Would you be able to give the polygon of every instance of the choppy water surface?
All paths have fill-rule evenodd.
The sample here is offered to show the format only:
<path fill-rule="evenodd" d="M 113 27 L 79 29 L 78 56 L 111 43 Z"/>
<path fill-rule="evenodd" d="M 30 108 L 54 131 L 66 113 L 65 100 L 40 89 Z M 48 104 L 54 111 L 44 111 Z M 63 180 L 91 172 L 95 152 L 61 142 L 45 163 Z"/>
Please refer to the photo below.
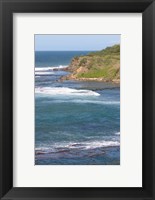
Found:
<path fill-rule="evenodd" d="M 97 82 L 60 81 L 60 77 L 67 74 L 68 72 L 63 71 L 64 67 L 69 64 L 70 60 L 73 56 L 86 54 L 88 52 L 47 52 L 49 53 L 42 52 L 36 53 L 35 82 L 35 164 L 40 165 L 67 164 L 68 165 L 116 165 L 120 164 L 120 90 L 118 86 L 112 84 Z M 55 71 L 56 67 L 62 70 L 60 71 Z M 61 58 L 56 62 L 56 58 Z"/>

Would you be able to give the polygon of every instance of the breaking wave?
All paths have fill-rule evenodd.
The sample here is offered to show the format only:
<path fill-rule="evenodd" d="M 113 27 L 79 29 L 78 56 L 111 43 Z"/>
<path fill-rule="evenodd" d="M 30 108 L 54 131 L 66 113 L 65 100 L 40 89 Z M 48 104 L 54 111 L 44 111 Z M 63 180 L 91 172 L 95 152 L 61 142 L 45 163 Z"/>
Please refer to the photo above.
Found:
<path fill-rule="evenodd" d="M 63 69 L 67 67 L 68 66 L 61 65 L 60 66 L 50 67 L 35 67 L 35 72 L 42 71 L 48 71 L 58 69 Z"/>
<path fill-rule="evenodd" d="M 44 71 L 43 72 L 41 71 L 37 71 L 39 72 L 35 72 L 35 74 L 36 76 L 41 75 L 50 75 L 55 73 L 51 71 L 51 72 L 46 71 L 48 72 Z"/>
<path fill-rule="evenodd" d="M 48 147 L 41 147 L 35 148 L 36 152 L 41 153 L 58 153 L 63 151 L 67 151 L 65 152 L 72 150 L 92 150 L 97 148 L 110 147 L 116 147 L 120 145 L 120 142 L 118 141 L 106 141 L 102 140 L 104 141 L 93 141 L 77 143 L 63 143 L 59 144 L 61 143 L 56 143 Z"/>
<path fill-rule="evenodd" d="M 75 89 L 64 87 L 37 87 L 39 88 L 35 88 L 35 93 L 50 95 L 65 95 L 80 96 L 100 96 L 100 94 L 96 92 L 89 90 L 85 90 Z"/>
<path fill-rule="evenodd" d="M 115 133 L 115 135 L 120 135 L 120 132 L 116 132 L 118 133 Z"/>

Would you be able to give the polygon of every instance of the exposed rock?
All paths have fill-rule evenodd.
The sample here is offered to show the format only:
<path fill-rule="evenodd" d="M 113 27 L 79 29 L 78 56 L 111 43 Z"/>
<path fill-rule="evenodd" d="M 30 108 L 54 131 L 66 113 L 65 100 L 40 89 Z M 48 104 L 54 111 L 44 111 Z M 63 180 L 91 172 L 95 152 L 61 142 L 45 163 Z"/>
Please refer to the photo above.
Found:
<path fill-rule="evenodd" d="M 105 50 L 89 53 L 88 55 L 75 57 L 72 60 L 70 64 L 65 70 L 71 72 L 69 75 L 61 77 L 61 80 L 72 80 L 93 81 L 97 81 L 112 82 L 119 83 L 120 81 L 120 45 L 115 45 L 111 47 L 107 47 Z"/>

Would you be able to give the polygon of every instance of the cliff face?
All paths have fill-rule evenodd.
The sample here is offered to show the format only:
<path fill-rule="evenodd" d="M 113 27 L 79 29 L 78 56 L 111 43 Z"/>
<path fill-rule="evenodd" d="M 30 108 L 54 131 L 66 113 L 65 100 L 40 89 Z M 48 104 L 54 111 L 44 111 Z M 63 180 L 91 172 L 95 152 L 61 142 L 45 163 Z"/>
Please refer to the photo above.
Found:
<path fill-rule="evenodd" d="M 86 80 L 93 80 L 104 81 L 119 82 L 120 80 L 120 45 L 115 45 L 111 47 L 109 47 L 101 51 L 95 52 L 93 52 L 85 56 L 74 57 L 71 62 L 67 70 L 71 72 L 71 74 L 65 77 L 65 79 L 69 79 Z"/>

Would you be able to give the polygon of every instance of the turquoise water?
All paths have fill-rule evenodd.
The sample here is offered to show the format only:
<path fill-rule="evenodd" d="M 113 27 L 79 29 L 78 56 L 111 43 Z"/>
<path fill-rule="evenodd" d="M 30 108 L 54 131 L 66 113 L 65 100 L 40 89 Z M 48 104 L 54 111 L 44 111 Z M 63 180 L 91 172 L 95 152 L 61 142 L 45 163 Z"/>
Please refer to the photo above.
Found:
<path fill-rule="evenodd" d="M 63 67 L 69 64 L 70 60 L 74 56 L 87 54 L 89 52 L 36 52 L 35 59 L 36 62 L 35 75 L 35 164 L 38 165 L 89 165 L 116 165 L 120 164 L 120 90 L 118 86 L 112 84 L 97 82 L 60 81 L 60 77 L 67 74 L 68 72 L 63 71 Z M 55 71 L 56 68 L 60 68 L 62 71 Z"/>

